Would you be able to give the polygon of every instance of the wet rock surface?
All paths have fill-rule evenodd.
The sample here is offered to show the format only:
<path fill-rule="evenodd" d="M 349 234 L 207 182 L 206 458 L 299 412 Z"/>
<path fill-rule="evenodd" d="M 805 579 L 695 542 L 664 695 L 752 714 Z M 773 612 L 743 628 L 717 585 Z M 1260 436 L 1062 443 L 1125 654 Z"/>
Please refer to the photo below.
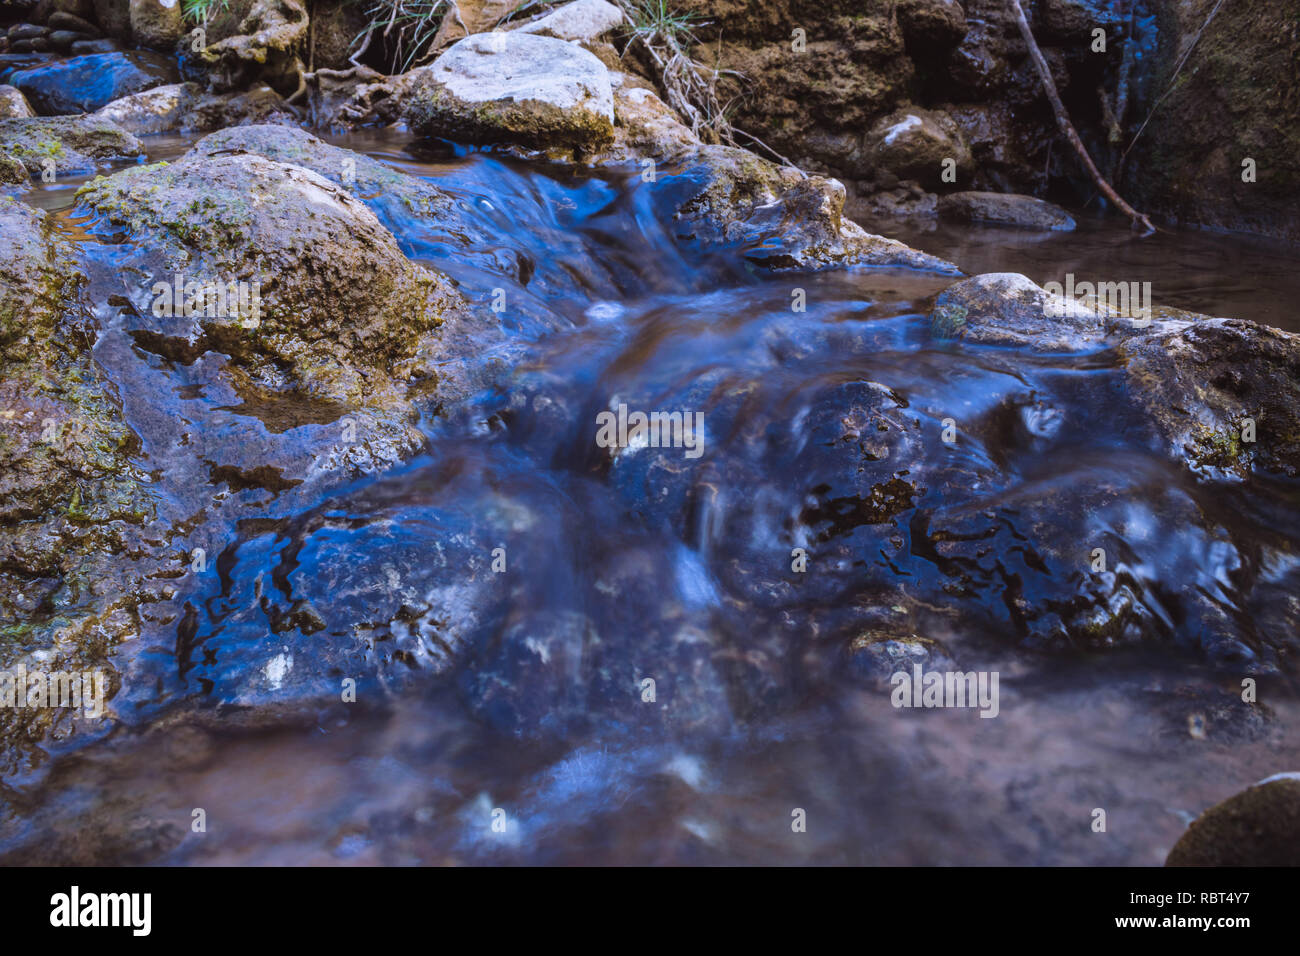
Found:
<path fill-rule="evenodd" d="M 82 203 L 142 240 L 142 251 L 175 272 L 199 276 L 198 283 L 243 283 L 257 288 L 257 302 L 251 305 L 243 295 L 237 312 L 201 299 L 193 310 L 199 319 L 168 322 L 158 333 L 194 349 L 215 348 L 228 354 L 250 382 L 266 389 L 297 388 L 319 398 L 346 402 L 379 399 L 413 376 L 421 337 L 433 331 L 459 300 L 443 279 L 407 262 L 392 236 L 366 207 L 316 173 L 241 152 L 237 154 L 192 155 L 176 163 L 147 166 L 96 179 L 77 194 Z"/>
<path fill-rule="evenodd" d="M 1059 206 L 1028 196 L 978 192 L 959 192 L 941 198 L 936 207 L 940 216 L 961 221 L 1012 226 L 1022 228 L 1055 231 L 1072 231 L 1075 227 L 1075 220 Z"/>
<path fill-rule="evenodd" d="M 1254 472 L 1295 479 L 1300 473 L 1300 343 L 1295 336 L 1236 319 L 1206 319 L 1143 338 L 1126 338 L 1121 347 L 1126 357 L 1129 379 L 1173 451 L 1199 472 L 1243 477 Z"/>
<path fill-rule="evenodd" d="M 137 136 L 175 131 L 184 132 L 201 132 L 243 125 L 273 123 L 296 125 L 297 120 L 281 97 L 268 87 L 261 87 L 241 93 L 227 94 L 206 93 L 197 84 L 185 83 L 158 87 L 113 101 L 96 111 L 95 116 L 108 120 Z"/>
<path fill-rule="evenodd" d="M 144 476 L 131 461 L 138 439 L 125 424 L 111 387 L 104 381 L 90 355 L 94 331 L 67 319 L 83 293 L 73 249 L 57 237 L 45 215 L 9 198 L 0 198 L 0 224 L 7 238 L 0 260 L 0 493 L 0 653 L 7 673 L 17 668 L 81 670 L 96 667 L 112 675 L 111 653 L 115 645 L 138 632 L 134 613 L 141 596 L 137 570 L 110 558 L 139 544 L 139 531 L 154 511 Z M 5 710 L 0 715 L 4 770 L 11 773 L 47 735 L 77 736 L 76 715 L 54 709 Z"/>
<path fill-rule="evenodd" d="M 774 270 L 856 265 L 899 266 L 955 273 L 952 265 L 881 237 L 871 235 L 841 214 L 846 192 L 840 183 L 767 162 L 744 150 L 718 146 L 703 148 L 664 178 L 662 188 L 675 207 L 679 238 L 709 244 L 738 244 L 751 262 Z"/>
<path fill-rule="evenodd" d="M 143 155 L 143 147 L 135 137 L 103 117 L 78 116 L 74 117 L 46 117 L 0 120 L 0 152 L 20 161 L 33 176 L 39 176 L 48 168 L 60 175 L 82 172 L 91 172 L 112 162 L 133 159 Z"/>
<path fill-rule="evenodd" d="M 171 60 L 154 53 L 135 51 L 78 56 L 45 65 L 14 71 L 6 81 L 22 91 L 37 112 L 42 115 L 62 115 L 92 112 L 112 101 L 141 91 L 175 82 L 180 78 Z"/>
<path fill-rule="evenodd" d="M 174 83 L 108 102 L 97 117 L 0 120 L 0 156 L 23 150 L 22 173 L 45 171 L 33 143 L 124 166 L 143 148 L 128 132 L 220 129 L 197 142 L 147 141 L 168 160 L 116 169 L 81 186 L 36 181 L 23 193 L 51 211 L 0 198 L 0 228 L 18 239 L 0 258 L 0 665 L 103 667 L 111 694 L 107 720 L 69 727 L 67 714 L 27 715 L 0 725 L 6 775 L 0 859 L 78 862 L 369 861 L 953 862 L 952 833 L 996 832 L 961 850 L 963 862 L 1158 862 L 1181 833 L 1181 815 L 1214 802 L 1215 769 L 1246 775 L 1294 754 L 1300 531 L 1294 512 L 1299 363 L 1293 334 L 1158 307 L 1148 316 L 1053 294 L 1018 273 L 976 275 L 861 228 L 843 215 L 844 185 L 696 137 L 649 84 L 529 24 L 460 42 L 403 80 L 358 80 L 391 119 L 413 89 L 415 141 L 392 131 L 317 136 L 287 124 L 307 9 L 285 0 L 254 0 L 213 31 L 217 86 L 279 75 L 277 88 L 232 95 Z M 962 174 L 996 151 L 1001 117 L 904 105 L 857 66 L 903 58 L 928 70 L 987 62 L 980 83 L 1017 89 L 1005 20 L 967 21 L 988 5 L 917 1 L 865 15 L 832 5 L 835 32 L 810 35 L 830 87 L 806 98 L 813 123 L 843 82 L 863 91 L 858 126 L 816 147 L 881 177 L 903 202 L 1060 219 L 1026 197 L 935 196 L 915 182 L 952 153 Z M 1001 674 L 996 721 L 959 708 L 916 714 L 891 703 L 891 677 L 914 668 Z M 308 776 L 310 824 L 279 821 L 259 840 L 252 805 Z M 1044 36 L 1081 43 L 1102 13 L 1092 4 L 1041 4 Z M 216 797 L 234 839 L 189 840 L 180 809 Z M 1089 839 L 1085 808 L 1104 804 L 1144 821 L 1109 840 Z M 775 63 L 787 54 L 760 48 L 794 8 L 757 11 L 762 28 L 728 41 Z M 792 798 L 827 823 L 803 844 L 786 840 Z M 632 410 L 656 423 L 611 441 L 601 422 Z M 505 805 L 511 825 L 499 842 L 484 839 L 486 815 Z M 71 808 L 91 833 L 73 840 L 57 821 Z M 493 23 L 493 4 L 464 4 L 468 20 Z M 1267 701 L 1241 694 L 1258 677 Z"/>

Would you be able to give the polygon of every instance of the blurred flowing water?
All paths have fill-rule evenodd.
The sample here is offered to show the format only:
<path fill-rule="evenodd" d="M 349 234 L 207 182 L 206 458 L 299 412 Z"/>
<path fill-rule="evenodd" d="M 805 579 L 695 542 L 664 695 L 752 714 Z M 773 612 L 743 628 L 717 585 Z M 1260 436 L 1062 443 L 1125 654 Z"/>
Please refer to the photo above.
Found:
<path fill-rule="evenodd" d="M 705 250 L 674 235 L 663 197 L 630 174 L 540 168 L 478 151 L 410 147 L 395 133 L 334 139 L 455 194 L 474 229 L 458 233 L 376 196 L 365 198 L 412 258 L 449 274 L 483 309 L 505 289 L 506 374 L 455 408 L 421 408 L 427 451 L 396 470 L 332 487 L 219 487 L 193 448 L 204 433 L 252 443 L 289 443 L 336 424 L 341 412 L 239 401 L 206 358 L 186 364 L 149 351 L 122 325 L 120 247 L 73 205 L 72 182 L 34 191 L 87 257 L 100 332 L 95 354 L 146 445 L 142 453 L 177 548 L 212 547 L 211 570 L 177 580 L 175 600 L 145 612 L 145 635 L 118 650 L 122 682 L 108 735 L 59 747 L 26 774 L 4 781 L 0 859 L 188 863 L 865 863 L 1158 864 L 1194 814 L 1266 775 L 1300 767 L 1299 714 L 1289 655 L 1300 556 L 1297 489 L 1262 480 L 1235 485 L 1198 478 L 1162 454 L 1125 393 L 1121 363 L 1109 350 L 1066 356 L 971 348 L 929 334 L 929 302 L 952 278 L 889 269 L 768 276 L 733 249 Z M 1242 257 L 1233 238 L 1171 233 L 1143 246 L 1100 226 L 1041 241 L 1011 231 L 875 225 L 974 271 L 1023 271 L 1044 282 L 1061 270 L 1153 283 L 1156 301 L 1294 327 L 1295 271 L 1284 251 Z M 1000 674 L 999 716 L 968 709 L 894 709 L 888 675 L 913 665 Z M 595 444 L 597 413 L 624 403 L 634 409 L 704 413 L 704 454 L 692 460 L 675 448 L 603 449 Z M 1085 570 L 1097 542 L 1113 555 L 1120 584 L 1100 594 Z M 1259 674 L 1260 705 L 1241 703 L 1241 678 Z M 188 142 L 158 139 L 151 158 L 176 157 Z M 358 703 L 339 702 L 341 680 L 358 680 Z M 207 833 L 190 832 L 193 808 L 206 810 Z M 1093 809 L 1107 810 L 1108 832 L 1092 832 Z M 942 441 L 945 419 L 959 423 L 961 441 Z"/>

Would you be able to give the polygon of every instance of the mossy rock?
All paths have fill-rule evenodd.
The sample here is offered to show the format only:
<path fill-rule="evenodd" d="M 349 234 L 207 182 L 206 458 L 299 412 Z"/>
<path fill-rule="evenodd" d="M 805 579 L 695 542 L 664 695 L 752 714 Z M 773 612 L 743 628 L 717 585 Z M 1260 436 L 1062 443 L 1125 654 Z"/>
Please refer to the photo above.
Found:
<path fill-rule="evenodd" d="M 205 303 L 189 316 L 167 316 L 165 333 L 228 354 L 236 371 L 258 386 L 280 391 L 289 386 L 311 396 L 352 404 L 400 403 L 398 384 L 410 378 L 421 343 L 462 300 L 445 277 L 408 262 L 395 239 L 368 208 L 343 189 L 309 169 L 238 151 L 234 154 L 193 151 L 176 163 L 137 167 L 91 181 L 77 193 L 80 203 L 124 228 L 158 271 L 157 281 L 172 282 L 172 270 L 199 284 L 247 283 L 261 297 L 257 315 L 220 315 Z"/>
<path fill-rule="evenodd" d="M 5 153 L 0 153 L 0 184 L 19 185 L 26 185 L 30 183 L 31 177 L 23 163 L 19 160 Z"/>
<path fill-rule="evenodd" d="M 0 248 L 0 670 L 24 661 L 34 670 L 105 668 L 112 646 L 134 633 L 135 609 L 140 599 L 139 579 L 130 562 L 118 561 L 119 554 L 135 547 L 140 527 L 154 515 L 154 503 L 132 461 L 140 446 L 90 355 L 95 335 L 73 319 L 80 313 L 82 274 L 70 245 L 61 239 L 44 213 L 7 197 L 0 197 L 0 228 L 7 240 Z M 0 713 L 0 770 L 8 771 L 69 717 L 67 712 L 47 708 Z"/>
<path fill-rule="evenodd" d="M 407 213 L 444 222 L 455 213 L 456 199 L 430 182 L 397 171 L 367 156 L 328 144 L 308 132 L 294 127 L 275 125 L 249 125 L 220 130 L 200 140 L 193 148 L 193 154 L 212 156 L 241 151 L 257 155 L 273 161 L 302 167 L 316 173 L 348 191 L 354 197 L 374 207 L 399 207 Z"/>
<path fill-rule="evenodd" d="M 1300 476 L 1300 337 L 1244 320 L 1207 318 L 1201 321 L 1172 323 L 1173 330 L 1127 339 L 1122 344 L 1129 382 L 1172 451 L 1196 471 L 1243 478 L 1257 470 L 1293 478 Z"/>
<path fill-rule="evenodd" d="M 22 163 L 32 176 L 39 176 L 45 170 L 47 161 L 52 161 L 54 170 L 59 175 L 93 172 L 110 163 L 135 159 L 143 155 L 144 149 L 137 139 L 107 119 L 93 116 L 60 116 L 0 120 L 0 154 L 6 154 Z"/>

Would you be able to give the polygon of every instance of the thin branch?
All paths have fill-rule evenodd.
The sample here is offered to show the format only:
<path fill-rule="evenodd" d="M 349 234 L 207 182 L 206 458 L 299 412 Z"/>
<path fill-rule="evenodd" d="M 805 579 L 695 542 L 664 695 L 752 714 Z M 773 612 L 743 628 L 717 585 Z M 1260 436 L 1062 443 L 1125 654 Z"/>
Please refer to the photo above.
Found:
<path fill-rule="evenodd" d="M 1124 200 L 1118 194 L 1100 173 L 1070 120 L 1063 104 L 1047 63 L 1035 40 L 1019 0 L 1008 1 L 1041 79 L 1047 96 L 1054 112 L 1058 127 L 1074 148 L 1085 168 L 1101 192 L 1136 225 L 1141 225 L 1145 229 L 1144 236 L 1153 234 L 1156 230 L 1147 216 L 1137 211 Z"/>

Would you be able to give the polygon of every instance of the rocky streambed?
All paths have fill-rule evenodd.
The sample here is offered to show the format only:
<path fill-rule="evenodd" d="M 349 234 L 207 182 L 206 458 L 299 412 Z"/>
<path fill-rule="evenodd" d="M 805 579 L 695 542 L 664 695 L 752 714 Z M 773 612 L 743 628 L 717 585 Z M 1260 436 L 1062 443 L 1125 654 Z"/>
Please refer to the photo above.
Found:
<path fill-rule="evenodd" d="M 107 700 L 95 719 L 55 707 L 0 708 L 0 859 L 65 863 L 559 862 L 1160 863 L 1203 809 L 1298 762 L 1295 668 L 1300 614 L 1300 339 L 1283 328 L 1153 303 L 1149 311 L 1054 294 L 1016 271 L 981 272 L 865 230 L 844 213 L 845 187 L 733 147 L 705 144 L 652 89 L 562 38 L 519 32 L 472 35 L 399 84 L 407 128 L 313 136 L 275 92 L 224 94 L 164 83 L 74 115 L 0 119 L 0 148 L 15 181 L 0 202 L 0 671 L 103 673 Z M 896 674 L 996 674 L 997 701 L 951 708 L 899 697 Z"/>

